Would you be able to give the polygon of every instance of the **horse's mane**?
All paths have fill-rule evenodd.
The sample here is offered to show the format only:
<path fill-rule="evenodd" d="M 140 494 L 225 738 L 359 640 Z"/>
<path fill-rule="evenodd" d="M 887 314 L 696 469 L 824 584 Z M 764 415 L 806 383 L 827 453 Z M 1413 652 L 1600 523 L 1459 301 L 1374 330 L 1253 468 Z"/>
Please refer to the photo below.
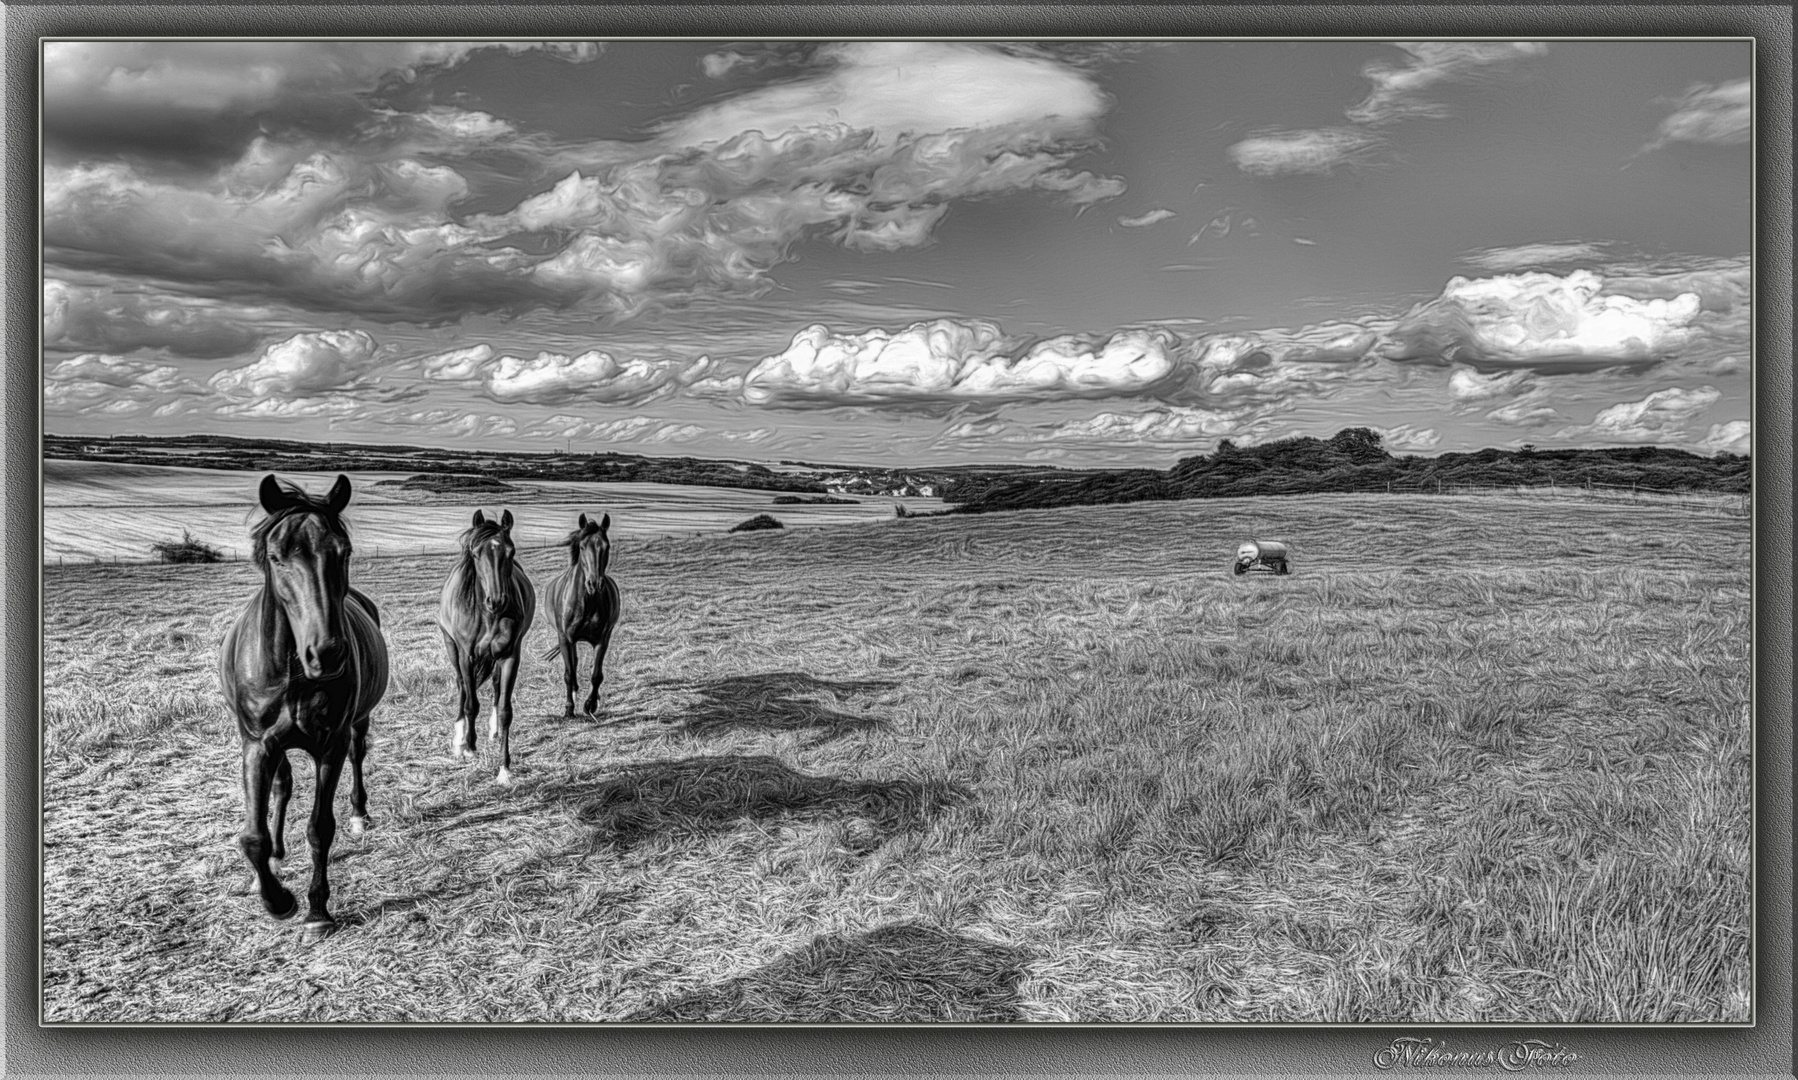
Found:
<path fill-rule="evenodd" d="M 571 566 L 579 561 L 579 549 L 581 541 L 589 534 L 602 532 L 594 525 L 590 523 L 585 526 L 577 527 L 565 536 L 558 544 L 569 548 Z"/>
<path fill-rule="evenodd" d="M 328 496 L 313 496 L 288 481 L 276 480 L 289 505 L 279 511 L 267 515 L 251 528 L 253 564 L 260 568 L 267 567 L 267 546 L 269 534 L 281 522 L 296 515 L 312 513 L 319 515 L 328 531 L 347 540 L 349 536 L 347 521 L 329 509 Z"/>
<path fill-rule="evenodd" d="M 473 549 L 484 541 L 501 533 L 504 528 L 498 518 L 485 518 L 480 524 L 472 525 L 461 533 L 458 538 L 460 549 L 460 593 L 466 603 L 473 603 L 478 584 L 474 566 Z"/>

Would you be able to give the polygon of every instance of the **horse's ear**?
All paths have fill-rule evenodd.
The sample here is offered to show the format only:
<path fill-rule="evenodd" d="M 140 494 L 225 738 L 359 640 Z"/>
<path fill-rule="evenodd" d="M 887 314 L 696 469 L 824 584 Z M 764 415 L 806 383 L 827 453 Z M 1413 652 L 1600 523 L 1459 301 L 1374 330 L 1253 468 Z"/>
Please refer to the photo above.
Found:
<path fill-rule="evenodd" d="M 599 524 L 599 530 L 603 535 L 608 531 L 610 522 L 609 513 L 604 513 Z"/>
<path fill-rule="evenodd" d="M 484 524 L 486 520 L 482 511 L 478 509 L 474 512 L 473 519 L 473 525 L 478 527 Z"/>
<path fill-rule="evenodd" d="M 578 522 L 578 528 L 584 532 L 588 524 L 588 520 L 584 512 L 579 515 Z"/>
<path fill-rule="evenodd" d="M 259 500 L 263 509 L 270 514 L 277 513 L 291 505 L 291 499 L 282 488 L 273 473 L 264 477 L 259 488 Z"/>
<path fill-rule="evenodd" d="M 347 475 L 340 474 L 327 496 L 327 508 L 334 515 L 341 514 L 350 501 L 352 493 L 352 484 Z"/>
<path fill-rule="evenodd" d="M 509 531 L 513 526 L 514 522 L 514 518 L 509 509 L 502 511 L 500 522 L 502 528 Z"/>

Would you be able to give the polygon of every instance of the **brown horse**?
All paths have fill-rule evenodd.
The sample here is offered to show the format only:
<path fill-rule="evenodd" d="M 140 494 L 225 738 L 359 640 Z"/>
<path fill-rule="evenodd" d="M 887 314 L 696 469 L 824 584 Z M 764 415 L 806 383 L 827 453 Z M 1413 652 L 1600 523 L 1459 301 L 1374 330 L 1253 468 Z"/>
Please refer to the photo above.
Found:
<path fill-rule="evenodd" d="M 608 513 L 596 524 L 581 513 L 577 528 L 561 542 L 570 549 L 570 564 L 546 585 L 546 599 L 559 644 L 544 656 L 545 660 L 560 654 L 564 661 L 565 716 L 574 716 L 574 697 L 578 683 L 578 642 L 586 642 L 595 646 L 590 692 L 583 705 L 583 712 L 591 716 L 596 710 L 600 687 L 604 680 L 603 665 L 620 612 L 620 595 L 615 582 L 607 574 L 610 553 Z"/>
<path fill-rule="evenodd" d="M 261 570 L 264 582 L 222 641 L 220 671 L 223 698 L 238 721 L 247 819 L 238 843 L 251 864 L 264 908 L 279 920 L 293 916 L 298 902 L 275 876 L 285 856 L 284 825 L 292 783 L 289 749 L 305 750 L 315 761 L 315 792 L 308 832 L 313 866 L 303 936 L 312 941 L 330 934 L 337 925 L 328 911 L 327 867 L 336 830 L 333 801 L 346 754 L 352 765 L 350 833 L 359 837 L 369 824 L 363 776 L 370 713 L 386 692 L 389 661 L 375 603 L 349 585 L 350 538 L 340 515 L 352 495 L 351 481 L 341 474 L 322 501 L 270 475 L 261 482 L 258 498 L 267 516 L 252 529 L 254 564 Z M 268 822 L 271 789 L 275 805 L 272 835 Z"/>
<path fill-rule="evenodd" d="M 438 618 L 449 659 L 459 682 L 459 707 L 450 749 L 453 759 L 473 758 L 476 752 L 476 728 L 480 714 L 479 687 L 491 677 L 494 695 L 489 733 L 500 742 L 501 753 L 498 782 L 511 784 L 509 734 L 512 717 L 512 697 L 522 655 L 522 642 L 533 621 L 536 604 L 535 591 L 523 568 L 517 564 L 511 533 L 514 517 L 507 509 L 498 520 L 489 520 L 477 509 L 472 526 L 461 535 L 461 557 L 442 588 Z"/>

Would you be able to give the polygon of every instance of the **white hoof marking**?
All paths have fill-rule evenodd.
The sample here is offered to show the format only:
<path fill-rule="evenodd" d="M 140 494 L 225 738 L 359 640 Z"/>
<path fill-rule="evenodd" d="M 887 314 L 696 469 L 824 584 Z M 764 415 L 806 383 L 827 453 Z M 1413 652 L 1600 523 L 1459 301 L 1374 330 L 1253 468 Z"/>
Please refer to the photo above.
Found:
<path fill-rule="evenodd" d="M 360 839 L 366 832 L 368 825 L 368 819 L 358 816 L 352 816 L 349 822 L 348 831 L 352 838 Z"/>
<path fill-rule="evenodd" d="M 463 759 L 464 755 L 465 721 L 458 719 L 453 727 L 450 750 L 453 759 L 459 761 Z"/>
<path fill-rule="evenodd" d="M 269 869 L 271 874 L 275 875 L 279 875 L 283 869 L 285 860 L 278 858 L 271 858 L 269 861 Z M 258 880 L 253 877 L 253 881 Z"/>
<path fill-rule="evenodd" d="M 497 782 L 502 785 L 509 786 L 513 783 L 513 778 L 509 769 L 503 767 L 498 771 L 497 778 Z"/>
<path fill-rule="evenodd" d="M 500 721 L 496 705 L 494 706 L 490 714 L 490 721 L 489 732 L 491 737 L 498 738 L 500 734 Z"/>

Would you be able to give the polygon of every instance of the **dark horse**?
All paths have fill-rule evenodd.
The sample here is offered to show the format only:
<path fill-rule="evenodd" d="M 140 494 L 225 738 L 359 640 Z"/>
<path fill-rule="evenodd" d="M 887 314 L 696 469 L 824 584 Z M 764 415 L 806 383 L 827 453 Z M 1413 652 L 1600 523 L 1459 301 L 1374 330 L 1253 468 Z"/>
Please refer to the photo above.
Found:
<path fill-rule="evenodd" d="M 450 751 L 457 761 L 476 753 L 476 728 L 480 713 L 479 687 L 491 677 L 494 691 L 490 734 L 499 740 L 502 755 L 497 781 L 510 784 L 509 731 L 513 715 L 511 702 L 521 660 L 523 640 L 533 621 L 536 603 L 535 591 L 523 568 L 517 564 L 511 533 L 514 520 L 509 509 L 497 520 L 489 520 L 477 509 L 472 526 L 461 535 L 461 557 L 442 588 L 438 620 L 449 658 L 459 682 L 459 705 Z"/>
<path fill-rule="evenodd" d="M 389 660 L 375 604 L 349 584 L 350 539 L 340 515 L 352 496 L 351 480 L 340 474 L 327 496 L 320 500 L 270 475 L 262 480 L 258 496 L 267 516 L 252 529 L 254 563 L 263 573 L 263 584 L 222 640 L 220 670 L 223 695 L 239 726 L 247 820 L 238 842 L 254 871 L 262 903 L 270 914 L 283 920 L 295 914 L 297 901 L 275 876 L 285 856 L 284 825 L 293 779 L 287 751 L 300 748 L 311 755 L 316 765 L 315 792 L 308 832 L 313 868 L 303 935 L 313 941 L 336 929 L 328 909 L 327 867 L 336 830 L 333 801 L 346 753 L 352 765 L 350 833 L 359 837 L 369 824 L 363 776 L 370 713 L 386 692 Z M 271 787 L 275 806 L 272 837 L 268 821 Z"/>
<path fill-rule="evenodd" d="M 620 611 L 620 595 L 615 582 L 606 573 L 609 561 L 609 513 L 596 523 L 581 514 L 578 527 L 561 542 L 570 549 L 570 564 L 553 578 L 545 589 L 548 608 L 559 644 L 544 656 L 545 660 L 560 654 L 564 661 L 565 716 L 574 716 L 574 697 L 578 683 L 578 642 L 585 642 L 596 646 L 590 692 L 584 701 L 583 712 L 590 715 L 596 711 L 600 687 L 604 680 L 603 665 Z"/>

